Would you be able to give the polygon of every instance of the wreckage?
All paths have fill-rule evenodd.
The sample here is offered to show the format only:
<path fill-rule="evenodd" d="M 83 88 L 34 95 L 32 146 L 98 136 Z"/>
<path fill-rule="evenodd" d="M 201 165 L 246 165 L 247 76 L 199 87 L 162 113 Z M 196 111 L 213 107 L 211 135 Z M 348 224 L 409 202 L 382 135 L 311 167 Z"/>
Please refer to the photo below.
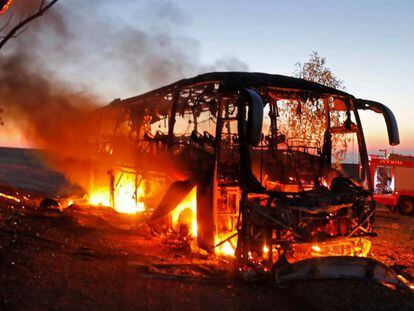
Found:
<path fill-rule="evenodd" d="M 260 73 L 230 72 L 214 72 L 186 79 L 132 98 L 115 100 L 95 113 L 96 131 L 90 195 L 91 202 L 111 206 L 121 212 L 142 214 L 147 222 L 165 218 L 172 228 L 195 238 L 199 247 L 220 255 L 236 256 L 241 271 L 258 268 L 265 270 L 309 258 L 328 256 L 366 256 L 370 248 L 373 232 L 373 215 L 375 207 L 367 153 L 359 110 L 371 110 L 384 116 L 391 146 L 399 143 L 397 123 L 391 111 L 381 103 L 356 98 L 348 93 L 316 83 L 290 77 Z"/>

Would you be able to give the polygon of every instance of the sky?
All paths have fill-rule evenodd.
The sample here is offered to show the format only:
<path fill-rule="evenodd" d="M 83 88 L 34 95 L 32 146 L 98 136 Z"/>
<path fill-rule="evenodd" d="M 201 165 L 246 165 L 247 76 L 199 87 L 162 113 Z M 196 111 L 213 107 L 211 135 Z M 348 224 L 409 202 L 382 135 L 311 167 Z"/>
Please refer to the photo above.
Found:
<path fill-rule="evenodd" d="M 66 33 L 60 33 L 50 25 L 50 20 L 47 15 L 38 20 L 32 31 L 40 29 L 33 50 L 34 64 L 47 67 L 53 80 L 66 84 L 80 91 L 92 92 L 103 105 L 118 97 L 125 98 L 174 81 L 178 79 L 213 70 L 244 70 L 289 75 L 294 74 L 296 62 L 306 62 L 313 50 L 327 59 L 327 65 L 337 77 L 344 81 L 346 91 L 358 97 L 375 100 L 384 103 L 395 113 L 400 129 L 401 144 L 393 151 L 405 154 L 414 154 L 414 108 L 412 104 L 414 100 L 414 1 L 266 1 L 186 1 L 182 0 L 170 1 L 61 0 L 52 9 L 59 13 L 68 29 Z M 368 147 L 371 153 L 378 153 L 378 149 L 388 148 L 385 124 L 381 116 L 374 113 L 362 113 L 362 120 Z M 24 137 L 10 137 L 12 130 L 6 123 L 0 143 L 14 145 L 24 144 Z M 28 31 L 8 43 L 7 50 L 1 53 L 12 53 L 21 41 L 27 40 L 32 33 Z M 1 16 L 2 24 L 6 16 Z"/>
<path fill-rule="evenodd" d="M 201 38 L 204 59 L 224 54 L 236 56 L 248 64 L 250 70 L 292 75 L 295 62 L 306 60 L 309 56 L 310 52 L 314 50 L 327 59 L 327 65 L 344 83 L 347 91 L 358 97 L 379 101 L 389 106 L 395 114 L 400 127 L 401 143 L 394 151 L 404 153 L 414 153 L 414 127 L 412 123 L 414 119 L 414 60 L 414 1 L 261 1 L 259 6 L 255 1 L 213 1 L 206 7 L 197 2 L 187 4 L 186 8 L 193 13 L 194 26 L 188 31 L 190 36 Z M 378 148 L 388 148 L 385 126 L 381 116 L 374 113 L 364 113 L 362 116 L 368 145 L 373 153 Z"/>

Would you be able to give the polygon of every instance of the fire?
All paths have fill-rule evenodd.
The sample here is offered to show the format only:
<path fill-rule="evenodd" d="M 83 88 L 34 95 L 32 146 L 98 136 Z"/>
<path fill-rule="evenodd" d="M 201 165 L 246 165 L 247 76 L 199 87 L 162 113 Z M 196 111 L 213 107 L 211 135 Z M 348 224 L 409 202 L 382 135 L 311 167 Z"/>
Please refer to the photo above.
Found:
<path fill-rule="evenodd" d="M 236 249 L 235 245 L 237 245 L 237 235 L 233 234 L 233 238 L 231 234 L 227 235 L 222 234 L 220 235 L 215 237 L 216 245 L 219 244 L 219 245 L 215 247 L 215 254 L 218 255 L 232 257 L 236 256 L 235 255 L 235 249 Z M 221 241 L 225 241 L 224 243 Z"/>
<path fill-rule="evenodd" d="M 234 257 L 235 255 L 235 249 L 229 241 L 226 241 L 225 243 L 221 245 L 216 248 L 216 254 L 225 256 Z"/>
<path fill-rule="evenodd" d="M 321 248 L 317 245 L 313 245 L 312 248 L 312 250 L 319 253 L 320 251 L 321 253 Z"/>
<path fill-rule="evenodd" d="M 293 247 L 295 255 L 291 260 L 295 261 L 306 258 L 314 257 L 339 256 L 350 256 L 367 257 L 368 254 L 371 247 L 371 239 L 362 238 L 344 239 L 337 239 L 330 241 L 321 242 L 317 244 L 304 243 L 300 244 L 295 244 Z"/>
<path fill-rule="evenodd" d="M 114 179 L 113 192 L 111 197 L 111 192 L 110 187 L 96 187 L 90 192 L 89 199 L 89 203 L 96 206 L 105 206 L 114 208 L 118 213 L 133 214 L 142 212 L 146 210 L 145 204 L 143 200 L 145 196 L 145 188 L 142 179 L 138 179 L 138 175 L 128 172 L 120 170 L 115 172 Z"/>
<path fill-rule="evenodd" d="M 93 189 L 89 196 L 89 203 L 96 206 L 107 206 L 107 207 L 111 206 L 110 201 L 110 196 L 109 189 L 103 188 L 102 189 L 96 188 L 98 189 Z"/>
<path fill-rule="evenodd" d="M 197 187 L 194 187 L 187 195 L 177 206 L 171 213 L 171 218 L 172 228 L 175 230 L 179 230 L 181 226 L 186 226 L 189 230 L 189 234 L 193 237 L 197 237 L 197 229 L 198 231 L 197 222 Z"/>
<path fill-rule="evenodd" d="M 115 175 L 118 181 L 114 193 L 114 209 L 120 213 L 133 214 L 145 211 L 145 205 L 143 201 L 144 194 L 144 189 L 142 181 L 137 187 L 135 174 L 125 174 L 119 173 Z"/>

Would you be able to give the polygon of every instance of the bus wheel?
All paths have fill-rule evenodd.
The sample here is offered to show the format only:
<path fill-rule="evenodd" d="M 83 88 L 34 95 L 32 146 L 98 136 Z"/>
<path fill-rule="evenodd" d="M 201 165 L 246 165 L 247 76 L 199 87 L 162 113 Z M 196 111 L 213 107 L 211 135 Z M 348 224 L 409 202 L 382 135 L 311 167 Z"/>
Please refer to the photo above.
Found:
<path fill-rule="evenodd" d="M 399 200 L 398 208 L 399 212 L 403 215 L 410 215 L 414 213 L 414 201 L 408 198 L 403 198 Z"/>

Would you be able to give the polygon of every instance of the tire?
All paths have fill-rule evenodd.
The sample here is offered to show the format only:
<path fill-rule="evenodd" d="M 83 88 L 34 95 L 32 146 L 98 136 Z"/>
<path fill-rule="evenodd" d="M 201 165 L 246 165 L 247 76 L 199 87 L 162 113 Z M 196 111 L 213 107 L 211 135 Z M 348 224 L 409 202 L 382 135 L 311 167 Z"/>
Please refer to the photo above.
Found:
<path fill-rule="evenodd" d="M 399 201 L 398 205 L 398 209 L 401 215 L 410 215 L 414 214 L 414 202 L 412 199 L 408 198 L 401 198 Z"/>

